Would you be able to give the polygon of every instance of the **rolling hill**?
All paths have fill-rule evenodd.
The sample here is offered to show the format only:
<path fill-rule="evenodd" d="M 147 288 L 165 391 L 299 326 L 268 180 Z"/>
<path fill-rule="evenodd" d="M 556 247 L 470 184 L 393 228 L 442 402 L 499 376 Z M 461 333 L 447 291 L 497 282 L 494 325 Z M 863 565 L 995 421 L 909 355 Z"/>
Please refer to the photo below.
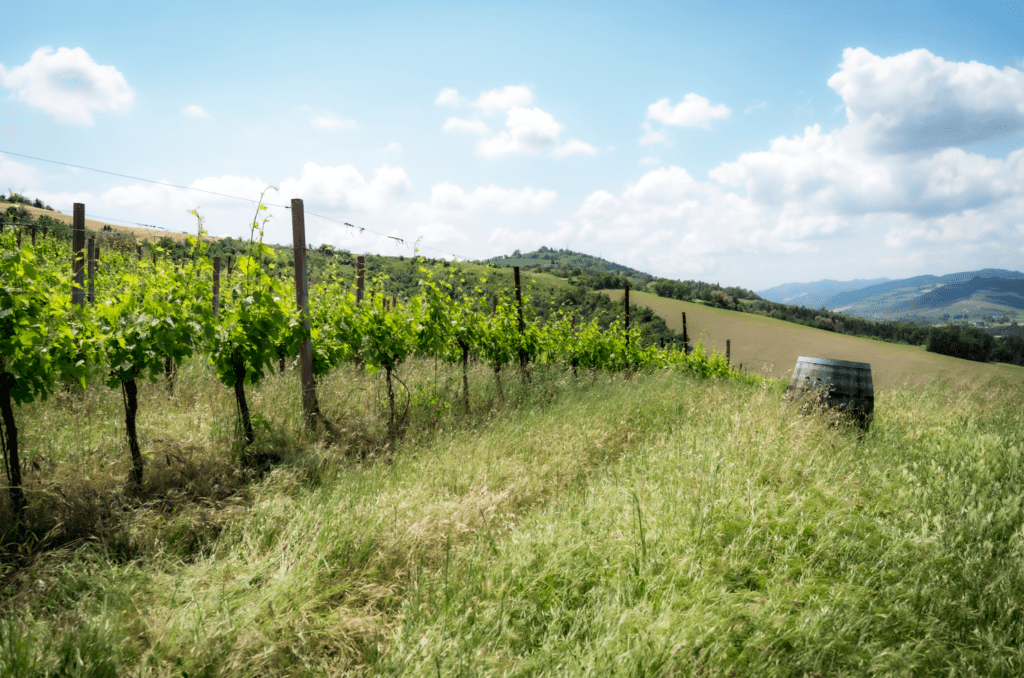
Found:
<path fill-rule="evenodd" d="M 1024 382 L 1024 368 L 1009 365 L 975 362 L 927 352 L 924 347 L 890 343 L 797 325 L 773 318 L 710 307 L 702 304 L 668 299 L 644 292 L 631 292 L 631 302 L 639 306 L 647 306 L 663 318 L 671 329 L 682 332 L 682 312 L 687 313 L 687 331 L 692 345 L 699 341 L 708 349 L 724 353 L 727 340 L 731 340 L 731 363 L 743 365 L 746 370 L 777 378 L 787 378 L 800 356 L 848 360 L 871 363 L 875 389 L 889 389 L 907 385 L 923 385 L 943 375 L 958 383 L 980 384 L 993 377 L 1002 376 L 1017 382 Z M 604 292 L 617 301 L 622 298 L 622 291 L 613 290 Z"/>
<path fill-rule="evenodd" d="M 999 269 L 984 269 L 978 271 L 955 273 L 942 276 L 928 275 L 886 282 L 833 296 L 825 304 L 830 310 L 864 318 L 883 320 L 907 319 L 928 324 L 941 322 L 946 314 L 957 315 L 968 313 L 972 315 L 1014 315 L 1022 309 L 1021 302 L 1024 298 L 1024 273 Z M 948 286 L 950 291 L 939 291 Z"/>

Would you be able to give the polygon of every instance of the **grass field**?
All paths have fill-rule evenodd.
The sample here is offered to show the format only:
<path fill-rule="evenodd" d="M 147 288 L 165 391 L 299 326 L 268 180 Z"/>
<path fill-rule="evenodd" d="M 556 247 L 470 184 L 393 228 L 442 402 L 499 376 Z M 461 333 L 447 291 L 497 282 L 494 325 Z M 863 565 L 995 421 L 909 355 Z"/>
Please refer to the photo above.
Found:
<path fill-rule="evenodd" d="M 782 385 L 699 379 L 670 370 L 626 375 L 582 375 L 538 368 L 529 387 L 509 378 L 504 403 L 496 398 L 486 367 L 472 370 L 473 409 L 467 416 L 445 406 L 460 387 L 460 371 L 416 360 L 404 370 L 415 396 L 405 438 L 385 446 L 381 379 L 348 367 L 321 382 L 320 406 L 342 431 L 334 447 L 302 432 L 297 373 L 274 375 L 253 392 L 253 408 L 263 416 L 258 445 L 282 456 L 266 475 L 241 475 L 232 456 L 232 396 L 200 361 L 183 365 L 173 397 L 158 383 L 140 389 L 140 433 L 150 458 L 142 496 L 124 491 L 128 452 L 118 429 L 120 394 L 102 387 L 18 410 L 26 442 L 30 497 L 72 517 L 78 507 L 95 511 L 93 529 L 54 549 L 51 535 L 73 527 L 63 522 L 0 566 L 0 676 L 497 676 L 1018 676 L 1024 669 L 1024 388 L 1004 383 L 978 388 L 948 382 L 880 392 L 870 432 L 839 426 L 825 413 L 803 414 L 785 401 Z"/>
<path fill-rule="evenodd" d="M 664 298 L 650 293 L 631 291 L 631 302 L 651 309 L 663 318 L 671 329 L 682 332 L 682 312 L 687 314 L 687 330 L 692 344 L 701 341 L 706 348 L 725 353 L 726 340 L 731 340 L 731 359 L 733 364 L 743 364 L 745 370 L 787 379 L 800 356 L 847 360 L 871 364 L 875 390 L 888 389 L 906 385 L 922 385 L 943 376 L 955 383 L 980 383 L 995 377 L 1003 377 L 1015 383 L 1024 383 L 1024 368 L 1005 364 L 985 364 L 927 352 L 924 347 L 894 344 L 872 339 L 838 334 L 762 316 L 714 308 L 695 303 Z M 617 300 L 622 299 L 622 290 L 611 290 L 604 293 Z"/>

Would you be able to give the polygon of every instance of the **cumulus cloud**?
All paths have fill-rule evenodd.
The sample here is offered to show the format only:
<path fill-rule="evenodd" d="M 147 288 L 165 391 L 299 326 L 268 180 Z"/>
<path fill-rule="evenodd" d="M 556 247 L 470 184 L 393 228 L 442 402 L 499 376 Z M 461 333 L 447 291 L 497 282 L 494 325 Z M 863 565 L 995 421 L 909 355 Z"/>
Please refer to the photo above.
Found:
<path fill-rule="evenodd" d="M 595 147 L 590 144 L 574 139 L 570 139 L 569 141 L 554 148 L 552 152 L 552 156 L 558 158 L 564 157 L 573 154 L 596 155 L 598 151 Z"/>
<path fill-rule="evenodd" d="M 477 146 L 478 152 L 483 156 L 490 159 L 498 158 L 508 154 L 517 153 L 536 155 L 553 148 L 563 127 L 552 115 L 538 108 L 528 108 L 513 107 L 507 114 L 506 129 L 494 136 L 480 141 Z"/>
<path fill-rule="evenodd" d="M 694 93 L 687 93 L 682 102 L 672 106 L 668 98 L 662 99 L 648 106 L 647 118 L 658 121 L 666 125 L 688 127 L 702 127 L 706 129 L 710 129 L 709 121 L 728 117 L 731 112 L 729 108 L 723 104 L 711 106 L 709 99 Z"/>
<path fill-rule="evenodd" d="M 430 201 L 417 203 L 410 206 L 409 213 L 413 218 L 423 220 L 437 220 L 443 218 L 460 218 L 478 210 L 491 209 L 510 215 L 532 212 L 539 212 L 548 208 L 557 199 L 557 193 L 551 190 L 527 188 L 519 189 L 502 188 L 492 184 L 485 187 L 479 187 L 471 192 L 448 182 L 442 182 L 433 186 Z"/>
<path fill-rule="evenodd" d="M 50 47 L 42 47 L 35 52 L 27 63 L 8 70 L 0 63 L 0 85 L 16 91 L 16 98 L 52 115 L 60 121 L 87 126 L 93 123 L 93 111 L 119 111 L 128 108 L 134 100 L 134 93 L 121 73 L 113 66 L 96 64 L 84 49 L 60 47 L 55 53 Z"/>
<path fill-rule="evenodd" d="M 404 168 L 384 165 L 376 169 L 373 178 L 368 180 L 352 165 L 332 166 L 322 166 L 306 161 L 299 178 L 290 178 L 281 182 L 281 193 L 292 198 L 301 198 L 324 203 L 332 207 L 342 206 L 365 213 L 379 213 L 387 206 L 404 198 L 412 188 Z"/>
<path fill-rule="evenodd" d="M 476 119 L 468 120 L 452 117 L 447 120 L 443 128 L 444 131 L 466 132 L 479 135 L 489 134 L 490 130 L 484 122 Z"/>
<path fill-rule="evenodd" d="M 439 94 L 433 104 L 440 106 L 457 106 L 461 103 L 461 99 L 457 90 L 452 88 L 444 88 Z"/>
<path fill-rule="evenodd" d="M 185 107 L 183 111 L 185 115 L 198 118 L 206 119 L 210 118 L 209 114 L 199 105 L 190 105 Z"/>
<path fill-rule="evenodd" d="M 473 102 L 473 106 L 479 109 L 485 114 L 509 110 L 515 108 L 528 106 L 533 102 L 534 96 L 530 89 L 524 86 L 509 86 L 484 92 Z"/>
<path fill-rule="evenodd" d="M 827 82 L 842 98 L 846 108 L 851 138 L 856 135 L 869 151 L 885 153 L 920 151 L 970 144 L 990 139 L 1005 138 L 1019 134 L 1024 127 L 1024 71 L 1009 67 L 1000 69 L 973 61 L 967 63 L 946 61 L 923 48 L 890 57 L 877 56 L 862 47 L 844 50 L 840 69 Z"/>
<path fill-rule="evenodd" d="M 670 145 L 670 141 L 667 135 L 661 130 L 655 130 L 648 122 L 644 122 L 642 126 L 644 132 L 643 136 L 639 139 L 639 143 L 644 146 L 659 143 Z"/>
<path fill-rule="evenodd" d="M 558 139 L 564 127 L 549 113 L 537 107 L 529 107 L 535 96 L 527 86 L 509 86 L 484 92 L 470 105 L 485 116 L 501 112 L 506 114 L 505 129 L 493 134 L 487 124 L 478 118 L 468 119 L 453 117 L 447 119 L 443 127 L 445 132 L 464 132 L 487 137 L 479 141 L 476 148 L 480 155 L 490 160 L 513 154 L 539 155 L 549 153 L 551 157 L 560 158 L 575 154 L 597 155 L 597 147 L 577 139 L 572 139 L 560 144 Z M 462 106 L 462 100 L 455 89 L 444 89 L 435 101 L 435 105 Z"/>
<path fill-rule="evenodd" d="M 355 120 L 340 118 L 333 114 L 321 116 L 316 117 L 311 120 L 311 125 L 316 128 L 331 131 L 336 131 L 353 129 L 358 126 Z"/>
<path fill-rule="evenodd" d="M 807 254 L 831 246 L 835 258 L 849 255 L 851 243 L 863 248 L 874 242 L 870 260 L 918 261 L 923 251 L 925 259 L 951 268 L 960 265 L 950 253 L 990 244 L 1006 253 L 1019 249 L 1024 209 L 1024 148 L 995 159 L 959 147 L 979 136 L 935 135 L 936 123 L 928 116 L 1000 116 L 1008 128 L 1016 124 L 1018 100 L 1024 107 L 1024 90 L 1018 91 L 1019 71 L 976 64 L 948 63 L 922 49 L 889 58 L 877 57 L 863 50 L 846 50 L 840 71 L 828 81 L 845 100 L 848 124 L 827 133 L 814 124 L 795 136 L 772 139 L 766 150 L 746 153 L 709 171 L 707 181 L 698 180 L 678 166 L 650 170 L 618 192 L 595 190 L 581 204 L 574 215 L 580 231 L 598 243 L 608 243 L 646 262 L 649 270 L 670 272 L 672 258 L 687 262 L 687 269 L 712 266 L 716 257 L 773 252 L 785 255 Z M 663 121 L 678 120 L 668 103 L 653 116 Z"/>

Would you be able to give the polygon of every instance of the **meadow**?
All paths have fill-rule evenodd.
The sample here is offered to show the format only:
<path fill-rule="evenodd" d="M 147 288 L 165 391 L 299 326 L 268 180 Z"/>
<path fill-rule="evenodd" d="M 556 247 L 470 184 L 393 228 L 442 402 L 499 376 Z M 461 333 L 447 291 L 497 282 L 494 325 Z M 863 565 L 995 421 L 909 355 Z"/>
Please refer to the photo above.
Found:
<path fill-rule="evenodd" d="M 348 675 L 470 676 L 1019 675 L 1024 669 L 1024 435 L 1021 382 L 1003 378 L 981 384 L 949 379 L 878 391 L 874 424 L 866 434 L 823 411 L 804 412 L 786 402 L 782 381 L 750 383 L 667 368 L 633 373 L 572 373 L 553 365 L 536 367 L 528 385 L 510 378 L 500 399 L 485 365 L 470 369 L 476 397 L 468 414 L 455 409 L 462 371 L 430 360 L 412 359 L 404 373 L 413 395 L 402 437 L 386 437 L 383 379 L 348 365 L 321 380 L 321 408 L 338 429 L 330 441 L 303 428 L 297 372 L 274 373 L 252 390 L 263 468 L 241 471 L 234 400 L 203 360 L 184 362 L 171 395 L 163 383 L 141 383 L 139 434 L 150 456 L 142 492 L 130 492 L 120 395 L 100 385 L 20 408 L 31 506 L 53 522 L 45 536 L 5 555 L 0 604 L 0 676 L 303 676 Z"/>
<path fill-rule="evenodd" d="M 630 291 L 631 303 L 649 308 L 663 318 L 670 329 L 682 333 L 682 312 L 687 314 L 687 329 L 691 343 L 699 341 L 710 349 L 724 354 L 727 340 L 731 340 L 731 361 L 733 365 L 742 364 L 746 371 L 776 378 L 788 378 L 799 357 L 803 356 L 871 363 L 875 389 L 886 389 L 909 385 L 925 385 L 937 378 L 946 378 L 957 384 L 979 384 L 999 377 L 1024 384 L 1024 368 L 1007 364 L 979 363 L 928 352 L 921 346 L 888 343 L 873 339 L 839 334 L 825 330 L 803 326 L 768 317 L 716 308 L 697 303 L 664 298 L 651 293 Z M 605 294 L 619 301 L 624 293 L 620 290 L 606 290 Z"/>

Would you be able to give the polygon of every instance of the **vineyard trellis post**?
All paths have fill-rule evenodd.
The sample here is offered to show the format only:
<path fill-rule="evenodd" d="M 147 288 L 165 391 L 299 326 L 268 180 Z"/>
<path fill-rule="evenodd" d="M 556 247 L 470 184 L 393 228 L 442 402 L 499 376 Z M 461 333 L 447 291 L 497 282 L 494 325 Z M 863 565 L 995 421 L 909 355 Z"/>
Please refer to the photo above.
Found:
<path fill-rule="evenodd" d="M 727 339 L 726 344 L 726 362 L 731 365 L 731 340 Z"/>
<path fill-rule="evenodd" d="M 31 242 L 34 249 L 37 244 L 36 232 L 37 230 L 35 225 L 31 225 L 30 228 Z"/>
<path fill-rule="evenodd" d="M 72 303 L 84 309 L 85 301 L 85 289 L 84 285 L 85 265 L 83 250 L 85 245 L 85 205 L 81 203 L 74 203 L 73 207 L 72 254 Z"/>
<path fill-rule="evenodd" d="M 213 292 L 212 311 L 215 318 L 218 314 L 219 308 L 220 284 L 220 268 L 221 260 L 219 256 L 215 256 L 213 259 Z"/>
<path fill-rule="evenodd" d="M 520 266 L 513 266 L 515 295 L 517 307 L 518 319 L 518 328 L 520 336 L 520 346 L 519 351 L 520 367 L 523 379 L 525 380 L 527 375 L 526 370 L 527 361 L 528 357 L 525 349 L 522 345 L 525 333 L 525 326 L 521 288 Z"/>
<path fill-rule="evenodd" d="M 365 284 L 364 280 L 365 270 L 365 258 L 362 254 L 357 257 L 357 282 L 356 299 L 357 305 L 361 305 L 364 295 L 364 288 Z"/>
<path fill-rule="evenodd" d="M 684 344 L 684 353 L 689 354 L 689 343 L 688 339 L 687 328 L 686 313 L 682 311 L 683 342 Z"/>
<path fill-rule="evenodd" d="M 303 408 L 307 424 L 313 426 L 321 417 L 318 404 L 312 365 L 312 343 L 309 334 L 311 329 L 308 296 L 307 258 L 304 219 L 304 204 L 302 199 L 292 199 L 291 204 L 296 298 L 296 302 L 306 334 L 300 349 L 300 366 Z"/>
<path fill-rule="evenodd" d="M 141 261 L 142 257 L 142 245 L 137 243 L 136 247 L 137 261 Z"/>
<path fill-rule="evenodd" d="M 88 302 L 90 306 L 95 306 L 95 271 L 96 267 L 95 258 L 95 236 L 91 236 L 88 240 L 87 255 L 88 269 Z"/>
<path fill-rule="evenodd" d="M 627 282 L 624 287 L 624 299 L 625 321 L 625 335 L 626 347 L 629 347 L 630 310 L 630 287 Z"/>

